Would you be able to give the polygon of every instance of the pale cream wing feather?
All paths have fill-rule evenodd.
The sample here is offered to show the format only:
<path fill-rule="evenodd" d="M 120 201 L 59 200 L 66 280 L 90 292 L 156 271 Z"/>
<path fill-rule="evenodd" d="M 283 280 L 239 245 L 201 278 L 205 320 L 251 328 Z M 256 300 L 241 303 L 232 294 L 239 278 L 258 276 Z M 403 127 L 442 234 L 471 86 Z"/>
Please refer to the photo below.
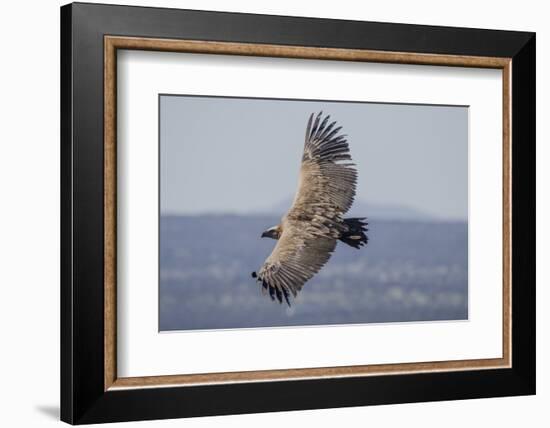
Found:
<path fill-rule="evenodd" d="M 290 306 L 289 295 L 296 296 L 304 284 L 320 270 L 330 257 L 336 246 L 336 239 L 319 235 L 310 225 L 292 222 L 284 225 L 283 232 L 271 254 L 267 259 L 258 273 L 258 279 L 261 283 L 264 290 L 268 292 L 273 299 L 277 298 L 282 303 L 283 297 Z"/>

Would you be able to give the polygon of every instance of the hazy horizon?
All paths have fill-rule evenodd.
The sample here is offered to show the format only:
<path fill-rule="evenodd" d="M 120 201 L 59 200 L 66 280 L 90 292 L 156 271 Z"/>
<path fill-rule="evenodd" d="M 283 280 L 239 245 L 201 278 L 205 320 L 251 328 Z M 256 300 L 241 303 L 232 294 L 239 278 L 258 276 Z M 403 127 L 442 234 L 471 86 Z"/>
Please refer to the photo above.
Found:
<path fill-rule="evenodd" d="M 468 219 L 440 218 L 408 206 L 393 204 L 379 204 L 356 200 L 350 210 L 346 213 L 345 217 L 362 216 L 373 218 L 388 220 L 408 220 L 439 221 L 466 222 Z M 292 197 L 288 197 L 273 205 L 255 210 L 251 210 L 244 212 L 209 211 L 177 212 L 162 212 L 161 216 L 177 217 L 212 216 L 275 216 L 279 215 L 282 217 L 292 205 Z"/>

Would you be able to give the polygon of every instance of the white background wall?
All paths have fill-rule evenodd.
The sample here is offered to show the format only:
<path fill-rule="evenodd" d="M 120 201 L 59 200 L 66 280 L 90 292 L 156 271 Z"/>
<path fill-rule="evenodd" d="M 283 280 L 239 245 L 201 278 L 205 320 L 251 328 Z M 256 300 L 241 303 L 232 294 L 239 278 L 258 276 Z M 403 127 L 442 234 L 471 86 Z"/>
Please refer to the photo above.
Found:
<path fill-rule="evenodd" d="M 0 79 L 0 285 L 1 289 L 0 308 L 0 418 L 2 426 L 39 427 L 58 424 L 59 388 L 59 74 L 59 7 L 63 2 L 55 0 L 31 1 L 3 2 L 0 15 L 1 46 Z M 549 89 L 548 85 L 550 40 L 549 14 L 543 1 L 470 1 L 451 2 L 408 0 L 364 2 L 350 0 L 303 2 L 288 0 L 264 2 L 240 0 L 165 1 L 125 1 L 129 4 L 305 16 L 533 31 L 537 31 L 538 208 L 538 258 L 538 332 L 538 396 L 507 398 L 294 412 L 150 422 L 142 426 L 224 427 L 347 426 L 465 427 L 470 426 L 529 427 L 548 426 L 550 401 L 549 334 L 550 317 L 545 304 L 549 297 L 550 228 L 544 220 L 550 218 L 549 177 L 550 150 L 548 146 Z"/>

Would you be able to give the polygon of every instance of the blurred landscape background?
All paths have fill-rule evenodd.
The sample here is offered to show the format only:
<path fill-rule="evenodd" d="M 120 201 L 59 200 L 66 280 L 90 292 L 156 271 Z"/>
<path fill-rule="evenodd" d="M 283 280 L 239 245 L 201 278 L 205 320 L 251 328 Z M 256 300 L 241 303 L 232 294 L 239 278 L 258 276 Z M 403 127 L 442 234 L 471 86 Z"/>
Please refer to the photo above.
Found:
<path fill-rule="evenodd" d="M 272 214 L 236 215 L 165 215 L 161 217 L 160 282 L 160 330 L 210 329 L 353 323 L 369 323 L 468 319 L 467 223 L 462 221 L 444 221 L 431 219 L 411 209 L 358 204 L 351 214 L 369 213 L 369 244 L 359 251 L 339 242 L 334 254 L 325 267 L 307 283 L 289 308 L 262 295 L 259 285 L 249 274 L 260 267 L 275 245 L 275 240 L 259 238 L 263 230 L 279 222 L 280 216 Z"/>

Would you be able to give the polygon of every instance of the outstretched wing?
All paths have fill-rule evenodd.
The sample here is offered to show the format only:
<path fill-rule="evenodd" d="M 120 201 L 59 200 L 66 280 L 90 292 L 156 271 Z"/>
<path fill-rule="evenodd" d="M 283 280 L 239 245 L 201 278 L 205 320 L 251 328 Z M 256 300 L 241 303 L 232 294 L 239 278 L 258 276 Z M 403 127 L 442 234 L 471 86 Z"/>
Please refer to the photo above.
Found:
<path fill-rule="evenodd" d="M 280 303 L 284 298 L 290 306 L 289 298 L 290 294 L 295 297 L 306 281 L 315 275 L 329 259 L 336 246 L 336 239 L 329 236 L 321 236 L 308 223 L 292 222 L 285 225 L 283 232 L 271 254 L 257 274 L 258 279 L 261 283 L 264 291 L 268 291 L 273 301 L 276 297 Z"/>
<path fill-rule="evenodd" d="M 287 215 L 290 218 L 297 216 L 301 217 L 305 215 L 314 217 L 321 221 L 325 219 L 331 222 L 338 220 L 348 211 L 353 203 L 356 194 L 357 172 L 352 162 L 346 135 L 340 134 L 341 127 L 335 127 L 336 121 L 329 123 L 330 116 L 326 116 L 322 121 L 322 112 L 315 117 L 312 113 L 307 126 L 298 187 L 293 204 Z"/>
<path fill-rule="evenodd" d="M 354 200 L 356 190 L 357 173 L 349 152 L 349 147 L 344 134 L 340 134 L 341 127 L 335 127 L 336 122 L 329 123 L 330 115 L 323 118 L 320 112 L 315 118 L 312 113 L 308 122 L 298 187 L 292 206 L 283 220 L 283 232 L 274 249 L 256 276 L 264 289 L 268 291 L 273 299 L 277 298 L 282 303 L 283 296 L 288 303 L 289 292 L 295 295 L 309 279 L 314 276 L 329 259 L 336 245 L 336 241 L 346 227 L 342 220 L 343 214 L 348 211 Z"/>

